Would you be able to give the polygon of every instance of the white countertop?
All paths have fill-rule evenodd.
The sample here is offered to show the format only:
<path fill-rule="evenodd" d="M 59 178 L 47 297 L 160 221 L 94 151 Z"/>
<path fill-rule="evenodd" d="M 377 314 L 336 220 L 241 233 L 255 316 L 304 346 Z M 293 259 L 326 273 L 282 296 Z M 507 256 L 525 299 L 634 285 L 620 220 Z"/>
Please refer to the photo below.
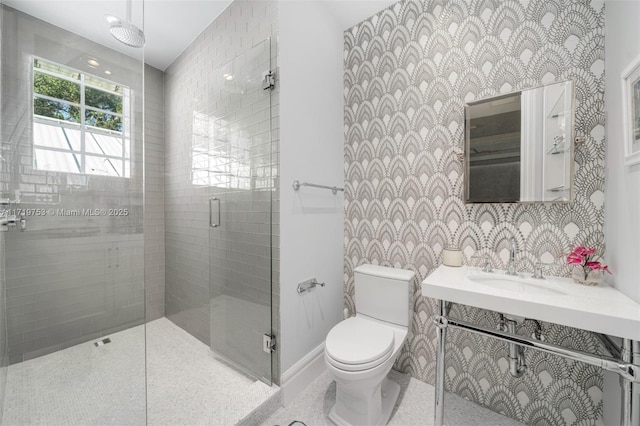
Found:
<path fill-rule="evenodd" d="M 605 285 L 599 286 L 589 286 L 578 284 L 569 278 L 548 277 L 544 280 L 531 279 L 529 274 L 520 273 L 518 278 L 512 277 L 520 282 L 532 284 L 537 288 L 543 287 L 559 294 L 544 294 L 544 292 L 528 292 L 519 288 L 518 284 L 514 282 L 514 288 L 493 288 L 469 280 L 468 276 L 507 278 L 502 270 L 491 273 L 482 272 L 480 268 L 467 266 L 451 267 L 441 265 L 422 282 L 423 296 L 514 315 L 640 341 L 640 305 L 614 288 Z"/>

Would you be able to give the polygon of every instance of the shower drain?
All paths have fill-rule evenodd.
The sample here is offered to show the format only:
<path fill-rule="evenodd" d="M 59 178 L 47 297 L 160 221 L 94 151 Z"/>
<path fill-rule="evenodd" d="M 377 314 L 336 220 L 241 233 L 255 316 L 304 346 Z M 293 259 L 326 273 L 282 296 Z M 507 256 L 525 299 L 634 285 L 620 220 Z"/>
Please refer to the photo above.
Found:
<path fill-rule="evenodd" d="M 112 342 L 110 338 L 106 338 L 95 342 L 94 341 L 94 345 L 97 347 L 99 347 Z"/>

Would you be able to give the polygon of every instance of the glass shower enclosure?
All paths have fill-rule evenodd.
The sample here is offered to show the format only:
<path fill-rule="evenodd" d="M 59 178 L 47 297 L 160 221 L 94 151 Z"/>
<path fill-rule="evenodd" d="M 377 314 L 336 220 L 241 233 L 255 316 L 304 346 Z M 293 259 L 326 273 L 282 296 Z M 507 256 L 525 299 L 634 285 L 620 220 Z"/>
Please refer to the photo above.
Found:
<path fill-rule="evenodd" d="M 142 424 L 162 422 L 164 414 L 150 406 L 171 410 L 171 404 L 184 400 L 195 401 L 188 392 L 199 392 L 204 401 L 225 387 L 225 383 L 199 390 L 187 378 L 170 389 L 154 388 L 153 374 L 163 375 L 163 356 L 151 352 L 187 341 L 204 346 L 207 361 L 226 366 L 253 385 L 272 384 L 274 375 L 272 281 L 274 199 L 277 195 L 277 145 L 272 137 L 273 107 L 272 40 L 266 39 L 197 82 L 204 89 L 197 103 L 180 111 L 190 133 L 183 133 L 165 102 L 167 72 L 145 68 L 143 49 L 96 42 L 42 18 L 48 1 L 0 0 L 0 137 L 0 403 L 1 424 Z M 99 16 L 124 13 L 124 1 L 77 2 Z M 152 321 L 162 321 L 187 336 L 182 340 L 153 342 Z M 132 18 L 142 27 L 143 1 L 133 1 Z M 162 271 L 147 262 L 149 253 L 162 258 Z M 216 408 L 204 407 L 199 419 L 215 416 Z M 184 349 L 184 363 L 189 363 L 189 350 Z M 164 125 L 165 133 L 148 125 Z M 156 242 L 167 242 L 160 253 Z M 170 419 L 178 422 L 186 425 L 190 419 Z M 185 195 L 193 204 L 183 203 Z"/>
<path fill-rule="evenodd" d="M 0 230 L 2 281 L 6 295 L 6 311 L 1 312 L 4 329 L 0 337 L 6 384 L 3 424 L 47 423 L 52 424 L 144 424 L 146 420 L 145 393 L 145 323 L 143 197 L 144 188 L 143 147 L 143 50 L 135 48 L 124 54 L 36 18 L 44 2 L 2 1 L 1 73 Z M 101 3 L 91 4 L 100 15 L 122 12 L 119 5 Z M 141 2 L 135 4 L 134 17 L 142 14 Z M 106 337 L 127 329 L 111 341 Z"/>
<path fill-rule="evenodd" d="M 271 71 L 271 40 L 267 39 L 214 72 L 212 86 L 216 101 L 208 108 L 198 113 L 198 128 L 206 129 L 206 136 L 196 142 L 198 154 L 194 154 L 194 176 L 209 188 L 209 198 L 210 344 L 212 352 L 243 371 L 271 385 L 272 381 L 272 286 L 272 197 L 275 190 L 271 125 L 271 90 L 274 83 Z"/>

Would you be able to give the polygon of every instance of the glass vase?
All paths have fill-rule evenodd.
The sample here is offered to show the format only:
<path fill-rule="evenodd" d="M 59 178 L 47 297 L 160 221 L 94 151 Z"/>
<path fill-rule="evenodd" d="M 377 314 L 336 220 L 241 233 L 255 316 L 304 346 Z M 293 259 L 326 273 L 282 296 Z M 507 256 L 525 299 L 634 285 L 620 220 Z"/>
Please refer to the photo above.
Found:
<path fill-rule="evenodd" d="M 594 286 L 598 286 L 602 284 L 602 274 L 600 270 L 594 270 L 581 266 L 575 266 L 572 270 L 572 279 L 577 283 L 584 285 Z"/>

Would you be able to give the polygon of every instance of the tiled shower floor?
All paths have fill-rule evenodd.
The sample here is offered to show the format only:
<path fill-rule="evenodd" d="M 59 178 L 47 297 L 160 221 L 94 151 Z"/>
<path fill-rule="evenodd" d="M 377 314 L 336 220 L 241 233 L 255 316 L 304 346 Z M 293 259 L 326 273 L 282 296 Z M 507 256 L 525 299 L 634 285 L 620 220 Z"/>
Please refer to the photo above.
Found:
<path fill-rule="evenodd" d="M 89 342 L 38 358 L 10 366 L 8 371 L 3 425 L 145 425 L 145 406 L 148 407 L 148 425 L 234 425 L 279 390 L 248 378 L 215 359 L 207 346 L 165 318 L 147 323 L 147 368 L 148 372 L 147 399 L 145 404 L 145 331 L 142 325 L 109 336 L 112 342 L 98 348 Z"/>

